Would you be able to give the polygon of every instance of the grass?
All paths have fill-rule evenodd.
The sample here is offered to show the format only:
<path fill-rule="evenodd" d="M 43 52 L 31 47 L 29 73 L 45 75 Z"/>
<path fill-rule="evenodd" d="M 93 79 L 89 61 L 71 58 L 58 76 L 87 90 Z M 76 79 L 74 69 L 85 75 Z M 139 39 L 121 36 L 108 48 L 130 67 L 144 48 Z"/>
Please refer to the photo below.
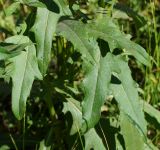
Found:
<path fill-rule="evenodd" d="M 159 72 L 160 66 L 160 54 L 159 45 L 160 41 L 158 31 L 158 24 L 157 20 L 156 7 L 155 0 L 150 0 L 149 7 L 148 5 L 150 12 L 149 11 L 150 15 L 148 22 L 148 43 L 146 43 L 147 50 L 150 55 L 151 55 L 153 59 L 151 59 L 151 67 L 147 68 L 146 71 L 146 80 L 144 90 L 146 91 L 145 94 L 145 100 L 146 100 L 150 103 L 154 105 L 158 104 L 160 102 L 159 97 L 160 88 L 160 84 L 159 80 L 160 76 Z"/>

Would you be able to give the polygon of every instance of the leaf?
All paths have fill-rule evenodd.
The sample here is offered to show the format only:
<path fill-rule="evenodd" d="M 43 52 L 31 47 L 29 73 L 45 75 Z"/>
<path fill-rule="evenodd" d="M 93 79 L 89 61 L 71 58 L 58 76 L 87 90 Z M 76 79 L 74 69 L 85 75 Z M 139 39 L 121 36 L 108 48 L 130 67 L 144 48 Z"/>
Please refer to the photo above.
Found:
<path fill-rule="evenodd" d="M 126 14 L 134 19 L 134 21 L 139 28 L 143 26 L 147 23 L 145 19 L 143 19 L 145 18 L 141 16 L 136 12 L 130 8 L 125 5 L 118 3 L 113 7 L 116 9 L 122 12 L 126 13 Z"/>
<path fill-rule="evenodd" d="M 43 3 L 38 0 L 15 0 L 15 2 L 19 2 L 23 4 L 24 4 L 31 6 L 38 7 L 44 7 L 42 8 L 46 7 L 44 3 Z"/>
<path fill-rule="evenodd" d="M 43 76 L 44 76 L 48 67 L 51 57 L 51 53 L 52 41 L 53 35 L 56 29 L 56 25 L 60 16 L 59 14 L 54 13 L 50 11 L 45 8 L 39 8 L 38 7 L 37 12 L 35 23 L 31 30 L 32 31 L 34 32 L 36 41 L 37 51 L 38 62 L 40 70 Z"/>
<path fill-rule="evenodd" d="M 70 135 L 72 135 L 78 132 L 79 132 L 80 128 L 81 130 L 82 122 L 82 109 L 79 101 L 75 100 L 71 95 L 67 93 L 63 90 L 58 88 L 55 88 L 55 89 L 57 92 L 66 96 L 66 98 L 65 98 L 67 101 L 63 103 L 64 107 L 63 105 L 63 110 L 62 110 L 64 114 L 67 114 L 69 111 L 72 115 L 72 120 L 73 118 L 72 122 L 73 121 L 70 132 Z"/>
<path fill-rule="evenodd" d="M 8 16 L 12 15 L 20 6 L 20 3 L 18 2 L 14 2 L 16 3 L 11 3 L 13 4 L 9 5 L 9 7 L 8 7 L 3 11 L 5 11 L 5 15 Z"/>
<path fill-rule="evenodd" d="M 21 51 L 25 49 L 24 48 L 28 46 L 29 44 L 30 43 L 25 43 L 23 44 L 18 45 L 12 44 L 11 44 L 4 46 L 0 46 L 0 60 L 5 60 L 9 58 L 14 57 L 20 54 Z"/>
<path fill-rule="evenodd" d="M 109 45 L 112 45 L 112 48 L 116 48 L 118 47 L 117 43 L 113 43 L 112 39 L 116 41 L 121 39 L 126 40 L 123 35 L 112 22 L 108 22 L 107 24 L 96 26 L 97 28 L 83 24 L 83 23 L 71 20 L 64 20 L 59 22 L 57 28 L 57 33 L 73 43 L 76 50 L 82 54 L 83 64 L 83 71 L 85 72 L 85 76 L 83 81 L 83 85 L 84 99 L 82 102 L 82 111 L 84 122 L 82 127 L 82 131 L 84 132 L 89 129 L 93 127 L 99 120 L 101 114 L 100 109 L 105 102 L 106 98 L 110 91 L 110 86 L 111 76 L 113 72 L 116 72 L 120 81 L 123 83 L 119 85 L 112 85 L 114 95 L 116 99 L 120 105 L 120 109 L 125 111 L 126 114 L 130 116 L 132 120 L 136 122 L 137 125 L 141 131 L 145 136 L 146 132 L 146 124 L 144 119 L 144 115 L 140 106 L 138 99 L 138 93 L 130 74 L 130 70 L 126 62 L 121 55 L 118 58 L 110 53 L 107 53 L 107 47 L 101 52 L 99 48 L 97 43 L 93 37 L 105 39 L 109 42 Z M 116 30 L 119 33 L 113 33 L 112 28 Z M 133 46 L 137 45 L 130 41 L 129 42 Z M 138 57 L 141 56 L 140 52 L 136 53 Z M 144 58 L 145 61 L 148 61 L 147 58 Z M 90 27 L 90 31 L 88 33 L 89 27 Z M 104 28 L 102 32 L 102 27 Z M 100 37 L 96 35 L 102 36 Z"/>
<path fill-rule="evenodd" d="M 72 115 L 73 119 L 73 123 L 71 128 L 70 135 L 72 135 L 79 131 L 81 127 L 82 123 L 82 109 L 80 104 L 81 103 L 76 100 L 70 95 L 64 91 L 60 89 L 56 88 L 56 91 L 67 96 L 69 98 L 66 98 L 67 102 L 62 103 L 64 104 L 63 111 L 66 115 L 67 112 L 70 112 Z M 101 139 L 96 132 L 94 128 L 93 128 L 88 131 L 88 132 L 84 134 L 85 142 L 85 150 L 88 150 L 92 148 L 95 149 L 99 149 L 104 150 L 102 149 L 106 150 L 105 149 L 104 145 Z"/>
<path fill-rule="evenodd" d="M 12 58 L 8 59 L 8 61 L 7 61 L 9 64 L 6 69 L 6 74 L 10 74 L 9 75 L 12 79 L 13 86 L 12 87 L 12 108 L 13 112 L 16 117 L 16 118 L 20 120 L 24 115 L 26 107 L 26 101 L 30 93 L 30 92 L 34 79 L 42 79 L 42 77 L 39 71 L 37 61 L 36 54 L 36 50 L 33 44 L 28 46 L 25 49 L 25 51 L 22 51 L 21 54 Z M 14 36 L 7 39 L 6 40 L 7 43 L 21 44 L 31 42 L 28 38 L 29 37 L 21 36 Z"/>
<path fill-rule="evenodd" d="M 38 150 L 51 150 L 51 146 L 46 146 L 45 141 L 46 140 L 42 140 L 40 143 L 39 148 Z"/>
<path fill-rule="evenodd" d="M 137 126 L 142 133 L 142 134 L 146 135 L 147 130 L 146 127 L 146 123 L 144 118 L 144 114 L 141 107 L 140 103 L 137 89 L 136 85 L 133 80 L 131 76 L 130 67 L 129 69 L 128 65 L 126 61 L 125 62 L 122 56 L 118 56 L 112 61 L 115 61 L 117 63 L 117 67 L 119 67 L 120 71 L 120 72 L 116 74 L 116 76 L 120 81 L 122 83 L 116 83 L 111 85 L 111 88 L 114 96 L 119 105 L 120 109 L 124 113 L 129 116 L 129 117 Z"/>
<path fill-rule="evenodd" d="M 159 111 L 153 107 L 153 106 L 148 103 L 144 101 L 141 101 L 141 104 L 144 111 L 146 113 L 151 117 L 156 119 L 156 120 L 160 125 L 160 111 Z"/>
<path fill-rule="evenodd" d="M 85 27 L 82 23 L 78 23 L 77 21 L 72 21 L 66 20 L 59 23 L 57 29 L 57 33 L 64 36 L 66 38 L 73 43 L 74 43 L 75 49 L 77 49 L 82 55 L 83 61 L 84 59 L 83 65 L 83 69 L 85 73 L 85 78 L 83 82 L 84 99 L 82 103 L 82 110 L 84 122 L 82 127 L 82 131 L 84 132 L 89 129 L 93 127 L 99 120 L 101 114 L 100 111 L 101 106 L 103 105 L 108 92 L 109 86 L 109 84 L 111 77 L 112 68 L 114 68 L 112 64 L 110 64 L 110 60 L 112 59 L 112 55 L 110 54 L 104 57 L 101 56 L 101 53 L 97 43 L 94 39 L 88 39 L 87 34 Z"/>
<path fill-rule="evenodd" d="M 89 149 L 100 150 L 106 150 L 106 149 L 102 141 L 102 140 L 98 135 L 95 130 L 96 129 L 91 128 L 93 129 L 91 129 L 84 135 L 85 141 L 85 150 L 91 150 Z"/>
<path fill-rule="evenodd" d="M 131 123 L 131 121 L 122 111 L 120 115 L 120 120 L 121 132 L 123 136 L 125 143 L 125 149 L 128 150 L 134 150 L 132 149 L 139 150 L 143 150 L 145 148 L 145 144 L 144 140 L 142 136 L 138 131 L 136 127 L 132 121 Z"/>
<path fill-rule="evenodd" d="M 0 150 L 10 150 L 10 147 L 7 145 L 1 145 L 0 148 Z"/>
<path fill-rule="evenodd" d="M 88 64 L 84 64 L 85 66 L 85 70 L 88 70 L 85 75 L 83 82 L 84 99 L 82 103 L 83 111 L 83 117 L 87 125 L 83 124 L 83 128 L 89 129 L 90 128 L 91 128 L 98 122 L 101 115 L 101 107 L 104 103 L 106 100 L 106 98 L 110 91 L 109 87 L 110 85 L 112 71 L 118 71 L 118 69 L 116 70 L 116 63 L 112 61 L 113 59 L 113 55 L 109 53 L 104 57 L 102 57 L 100 53 L 99 55 L 97 50 L 97 55 L 96 53 L 94 54 L 100 57 L 98 58 L 97 59 L 97 63 L 96 63 L 93 65 Z"/>
<path fill-rule="evenodd" d="M 120 143 L 119 138 L 118 140 L 117 136 L 115 136 L 116 144 L 116 150 L 124 150 L 122 143 Z"/>
<path fill-rule="evenodd" d="M 56 32 L 57 34 L 62 36 L 66 38 L 66 39 L 70 41 L 74 44 L 74 48 L 79 52 L 82 54 L 82 58 L 88 60 L 88 62 L 91 61 L 95 61 L 94 55 L 93 57 L 91 53 L 93 48 L 94 49 L 95 49 L 94 46 L 89 43 L 89 39 L 88 38 L 86 26 L 81 22 L 72 20 L 62 20 L 64 21 L 60 21 L 57 25 Z"/>
<path fill-rule="evenodd" d="M 92 23 L 88 24 L 88 29 L 87 31 L 90 36 L 93 37 L 99 38 L 104 40 L 107 41 L 112 52 L 115 48 L 119 48 L 123 50 L 124 54 L 131 55 L 132 55 L 139 61 L 143 64 L 148 65 L 149 65 L 149 62 L 150 58 L 148 54 L 146 52 L 144 48 L 143 48 L 139 45 L 131 41 L 122 33 L 121 32 L 118 28 L 112 21 L 112 19 L 108 17 L 103 17 L 105 18 L 97 19 L 95 23 Z"/>
<path fill-rule="evenodd" d="M 134 149 L 137 150 L 142 150 L 140 149 L 149 150 L 158 150 L 158 148 L 154 146 L 152 142 L 150 141 L 146 141 L 143 136 L 142 136 L 140 132 L 138 132 L 137 127 L 130 119 L 129 117 L 122 112 L 120 114 L 120 120 L 121 132 L 123 136 L 125 143 L 125 149 L 128 150 L 132 150 L 134 146 Z M 136 144 L 136 148 L 135 146 Z M 130 137 L 132 138 L 129 138 Z"/>
<path fill-rule="evenodd" d="M 68 15 L 68 16 L 72 15 L 72 14 L 69 8 L 68 1 L 66 0 L 54 0 L 54 1 L 59 7 L 61 15 Z"/>
<path fill-rule="evenodd" d="M 64 104 L 63 111 L 66 115 L 67 112 L 70 112 L 72 115 L 73 122 L 72 125 L 70 132 L 70 135 L 72 135 L 78 132 L 79 132 L 80 128 L 81 130 L 82 122 L 82 110 L 80 106 L 80 102 L 79 102 L 71 97 L 70 98 L 66 98 L 67 102 L 62 103 Z"/>

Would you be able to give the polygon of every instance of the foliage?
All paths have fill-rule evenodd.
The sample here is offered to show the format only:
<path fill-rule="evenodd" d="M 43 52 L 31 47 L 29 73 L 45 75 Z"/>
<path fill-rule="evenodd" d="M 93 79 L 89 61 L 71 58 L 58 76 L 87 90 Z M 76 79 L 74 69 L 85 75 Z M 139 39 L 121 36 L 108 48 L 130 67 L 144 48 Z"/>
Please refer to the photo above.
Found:
<path fill-rule="evenodd" d="M 149 68 L 152 68 L 153 59 L 142 47 L 131 40 L 131 37 L 120 30 L 115 14 L 115 9 L 133 18 L 139 27 L 143 26 L 142 21 L 144 19 L 129 8 L 123 9 L 119 2 L 114 0 L 110 1 L 98 1 L 94 0 L 82 1 L 52 0 L 45 1 L 35 0 L 15 0 L 12 2 L 8 1 L 7 8 L 2 0 L 1 3 L 3 9 L 2 16 L 5 18 L 9 16 L 14 20 L 13 24 L 14 28 L 9 28 L 4 24 L 0 26 L 4 30 L 8 30 L 0 44 L 0 72 L 2 92 L 0 94 L 3 100 L 11 101 L 11 107 L 14 115 L 9 111 L 3 114 L 3 120 L 7 120 L 7 127 L 12 143 L 8 142 L 6 135 L 2 131 L 2 136 L 1 149 L 7 144 L 10 148 L 21 149 L 83 149 L 87 150 L 92 149 L 116 149 L 120 150 L 123 149 L 130 150 L 135 149 L 135 144 L 137 150 L 149 149 L 156 149 L 147 136 L 147 124 L 152 122 L 150 118 L 156 119 L 158 125 L 160 123 L 155 109 L 150 105 L 140 101 L 141 98 L 138 92 L 138 84 L 133 80 L 129 63 L 131 61 Z M 23 18 L 19 24 L 18 18 Z M 5 112 L 5 106 L 1 106 Z M 22 139 L 17 138 L 20 134 Z M 7 119 L 9 114 L 11 119 Z M 22 16 L 19 12 L 23 12 Z"/>

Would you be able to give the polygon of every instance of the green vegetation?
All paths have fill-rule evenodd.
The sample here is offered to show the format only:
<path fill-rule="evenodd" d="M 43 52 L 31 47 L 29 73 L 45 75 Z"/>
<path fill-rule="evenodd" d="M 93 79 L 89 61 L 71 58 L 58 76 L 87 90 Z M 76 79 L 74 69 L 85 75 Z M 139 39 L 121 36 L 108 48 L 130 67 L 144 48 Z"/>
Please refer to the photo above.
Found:
<path fill-rule="evenodd" d="M 10 149 L 23 150 L 31 149 L 40 150 L 119 150 L 155 150 L 160 148 L 160 103 L 159 99 L 160 87 L 159 79 L 160 63 L 160 39 L 159 35 L 160 19 L 158 15 L 160 11 L 160 2 L 156 0 L 135 1 L 115 0 L 36 0 L 0 0 L 0 110 L 0 150 L 6 150 Z"/>

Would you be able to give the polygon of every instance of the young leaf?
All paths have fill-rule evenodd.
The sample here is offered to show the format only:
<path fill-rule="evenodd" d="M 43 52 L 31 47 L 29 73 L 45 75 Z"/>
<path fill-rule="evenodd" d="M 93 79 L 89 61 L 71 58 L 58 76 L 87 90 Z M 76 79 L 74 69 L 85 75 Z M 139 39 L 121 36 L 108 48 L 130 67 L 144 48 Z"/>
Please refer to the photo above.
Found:
<path fill-rule="evenodd" d="M 42 78 L 41 74 L 38 68 L 38 65 L 36 55 L 36 50 L 34 45 L 33 44 L 28 46 L 25 49 L 25 51 L 22 51 L 21 54 L 12 58 L 8 59 L 8 61 L 7 61 L 9 65 L 6 68 L 6 74 L 8 74 L 12 79 L 13 86 L 12 89 L 12 108 L 13 112 L 17 119 L 21 119 L 24 115 L 26 107 L 26 101 L 30 93 L 31 88 L 34 80 L 35 78 L 39 79 L 43 79 Z M 6 40 L 7 43 L 21 44 L 31 42 L 28 38 L 29 37 L 21 36 L 14 36 L 7 39 Z"/>

